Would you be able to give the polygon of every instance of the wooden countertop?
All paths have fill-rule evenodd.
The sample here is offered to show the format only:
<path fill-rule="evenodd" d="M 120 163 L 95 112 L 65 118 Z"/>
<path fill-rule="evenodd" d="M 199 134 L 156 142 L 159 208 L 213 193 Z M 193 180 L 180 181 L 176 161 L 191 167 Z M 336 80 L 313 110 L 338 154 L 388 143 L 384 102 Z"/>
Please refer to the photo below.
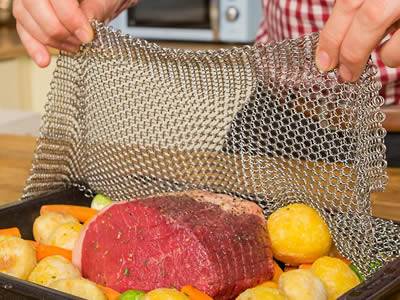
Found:
<path fill-rule="evenodd" d="M 2 204 L 19 199 L 31 166 L 32 157 L 36 142 L 35 138 L 27 136 L 0 135 L 0 204 Z M 381 217 L 400 221 L 400 168 L 388 168 L 389 178 L 389 182 L 385 192 L 373 194 L 373 209 L 374 215 Z"/>

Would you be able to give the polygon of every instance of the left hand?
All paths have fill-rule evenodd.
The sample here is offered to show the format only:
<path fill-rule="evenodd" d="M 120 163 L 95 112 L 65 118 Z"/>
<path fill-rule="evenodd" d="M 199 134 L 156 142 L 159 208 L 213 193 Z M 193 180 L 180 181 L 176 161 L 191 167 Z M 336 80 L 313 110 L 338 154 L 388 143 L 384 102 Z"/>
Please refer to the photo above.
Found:
<path fill-rule="evenodd" d="M 393 34 L 389 40 L 384 43 L 380 51 L 383 62 L 390 67 L 400 67 L 400 0 L 336 0 L 332 13 L 320 34 L 320 38 L 316 54 L 316 64 L 321 71 L 328 71 L 338 66 L 340 78 L 344 81 L 354 82 L 359 78 L 365 66 L 372 51 L 378 46 L 388 33 Z"/>

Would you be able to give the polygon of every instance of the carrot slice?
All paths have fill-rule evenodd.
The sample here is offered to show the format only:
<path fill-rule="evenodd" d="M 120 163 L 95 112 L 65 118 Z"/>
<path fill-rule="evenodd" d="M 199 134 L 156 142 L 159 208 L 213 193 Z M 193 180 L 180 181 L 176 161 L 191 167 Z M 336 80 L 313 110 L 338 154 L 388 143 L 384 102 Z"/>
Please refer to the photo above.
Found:
<path fill-rule="evenodd" d="M 190 285 L 186 285 L 181 288 L 181 292 L 185 293 L 190 299 L 191 300 L 213 300 L 213 298 L 212 298 L 203 292 L 197 289 Z"/>
<path fill-rule="evenodd" d="M 313 264 L 301 264 L 299 267 L 299 269 L 310 269 L 312 265 Z"/>
<path fill-rule="evenodd" d="M 120 296 L 120 293 L 108 287 L 105 287 L 101 285 L 97 284 L 97 285 L 102 291 L 106 296 L 108 300 L 118 300 Z"/>
<path fill-rule="evenodd" d="M 271 280 L 275 282 L 278 282 L 279 280 L 279 278 L 283 272 L 283 271 L 278 264 L 274 261 L 273 260 L 274 273 L 273 278 Z"/>
<path fill-rule="evenodd" d="M 20 239 L 21 235 L 20 230 L 16 227 L 12 227 L 10 228 L 0 229 L 0 235 L 11 236 L 19 237 Z"/>
<path fill-rule="evenodd" d="M 88 207 L 72 205 L 61 205 L 55 204 L 57 205 L 44 205 L 41 207 L 40 214 L 45 214 L 49 212 L 57 212 L 69 214 L 77 218 L 80 222 L 84 223 L 85 222 L 96 215 L 99 211 L 92 209 Z"/>
<path fill-rule="evenodd" d="M 72 260 L 72 251 L 58 247 L 40 244 L 38 244 L 36 248 L 37 252 L 36 251 L 37 260 L 39 261 L 44 258 L 49 256 L 56 255 L 60 255 L 64 257 L 70 261 Z"/>

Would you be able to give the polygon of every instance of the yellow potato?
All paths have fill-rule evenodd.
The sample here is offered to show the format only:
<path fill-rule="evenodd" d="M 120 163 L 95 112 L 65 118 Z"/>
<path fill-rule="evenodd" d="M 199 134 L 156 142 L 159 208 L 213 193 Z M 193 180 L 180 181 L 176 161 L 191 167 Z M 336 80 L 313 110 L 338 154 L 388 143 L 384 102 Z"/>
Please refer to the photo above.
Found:
<path fill-rule="evenodd" d="M 241 293 L 236 299 L 237 300 L 285 300 L 285 296 L 276 288 L 261 285 L 254 288 L 248 289 Z"/>
<path fill-rule="evenodd" d="M 36 218 L 33 227 L 33 231 L 34 239 L 39 242 L 43 244 L 48 244 L 49 238 L 55 229 L 62 224 L 72 222 L 76 223 L 80 222 L 74 217 L 70 215 L 62 213 L 53 212 L 49 212 Z"/>
<path fill-rule="evenodd" d="M 189 297 L 187 296 L 183 293 L 175 289 L 163 288 L 158 288 L 160 289 L 156 289 L 149 292 L 145 295 L 144 300 L 189 300 Z"/>
<path fill-rule="evenodd" d="M 309 270 L 303 269 L 299 269 L 286 272 L 282 274 L 279 280 L 279 289 L 284 293 L 288 300 L 327 300 L 327 293 L 323 284 L 320 279 Z"/>
<path fill-rule="evenodd" d="M 308 263 L 312 263 L 318 258 L 327 254 L 331 247 L 332 241 L 328 226 L 317 212 L 312 208 L 304 204 L 292 204 L 277 210 L 267 219 L 267 225 L 271 241 L 274 257 L 281 261 L 291 265 L 296 265 Z"/>
<path fill-rule="evenodd" d="M 36 265 L 36 252 L 32 244 L 29 242 L 17 237 L 13 237 L 9 236 L 2 239 L 0 243 L 0 272 L 22 279 L 27 279 L 27 278 Z"/>
<path fill-rule="evenodd" d="M 49 287 L 65 293 L 67 293 L 84 299 L 95 300 L 107 300 L 107 299 L 103 292 L 98 288 L 96 284 L 88 280 L 81 278 L 75 278 L 71 279 L 63 279 L 56 281 L 52 282 Z"/>
<path fill-rule="evenodd" d="M 83 227 L 80 223 L 70 222 L 58 226 L 53 232 L 49 238 L 49 244 L 55 246 L 66 249 L 71 250 L 73 250 L 75 243 L 78 238 Z"/>
<path fill-rule="evenodd" d="M 47 286 L 53 282 L 61 279 L 76 278 L 80 278 L 81 275 L 78 269 L 74 266 L 67 259 L 63 257 L 58 255 L 49 256 L 41 260 L 33 270 L 29 276 L 28 280 L 37 284 Z"/>
<path fill-rule="evenodd" d="M 321 257 L 312 264 L 311 270 L 324 284 L 326 288 L 328 295 L 328 299 L 332 300 L 336 299 L 346 292 L 354 287 L 360 283 L 360 281 L 356 274 L 351 270 L 349 266 L 340 259 L 331 257 Z"/>

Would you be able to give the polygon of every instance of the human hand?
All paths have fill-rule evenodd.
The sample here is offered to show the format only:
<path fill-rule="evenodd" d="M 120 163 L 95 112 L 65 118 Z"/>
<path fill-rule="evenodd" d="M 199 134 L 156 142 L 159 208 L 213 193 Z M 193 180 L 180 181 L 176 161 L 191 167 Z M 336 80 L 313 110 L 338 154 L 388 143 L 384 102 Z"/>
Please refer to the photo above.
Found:
<path fill-rule="evenodd" d="M 316 64 L 321 71 L 327 71 L 339 66 L 339 75 L 342 80 L 352 82 L 357 80 L 360 76 L 368 60 L 370 54 L 381 42 L 388 33 L 393 34 L 389 40 L 384 43 L 380 51 L 383 62 L 390 67 L 400 67 L 400 0 L 336 0 L 332 13 L 321 33 L 319 42 L 316 53 Z"/>
<path fill-rule="evenodd" d="M 76 52 L 82 43 L 88 43 L 93 39 L 94 34 L 89 21 L 95 19 L 100 21 L 104 21 L 113 17 L 123 9 L 137 1 L 133 0 L 85 0 L 81 1 L 75 0 L 14 0 L 13 7 L 13 14 L 17 22 L 17 30 L 21 40 L 29 55 L 30 55 L 39 67 L 46 67 L 50 62 L 50 55 L 47 47 L 51 47 L 71 52 Z"/>

